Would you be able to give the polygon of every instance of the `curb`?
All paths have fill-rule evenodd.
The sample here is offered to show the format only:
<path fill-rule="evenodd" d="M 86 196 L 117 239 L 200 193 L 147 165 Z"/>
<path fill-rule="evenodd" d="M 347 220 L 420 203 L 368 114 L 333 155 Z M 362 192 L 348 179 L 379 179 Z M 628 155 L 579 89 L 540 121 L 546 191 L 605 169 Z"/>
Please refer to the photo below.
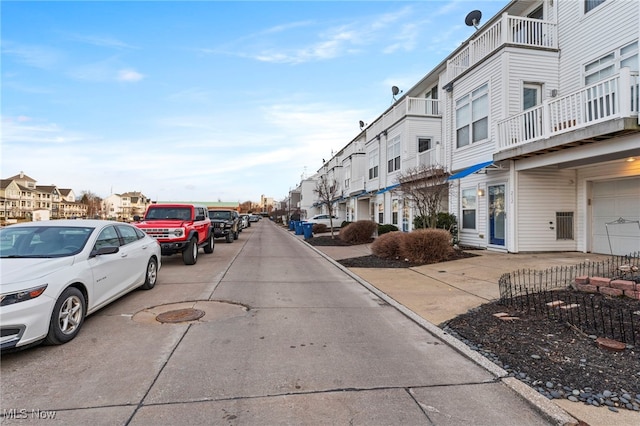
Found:
<path fill-rule="evenodd" d="M 294 238 L 311 249 L 330 262 L 339 269 L 411 320 L 436 337 L 440 339 L 460 353 L 491 373 L 506 386 L 516 393 L 540 413 L 556 425 L 567 426 L 574 426 L 581 423 L 564 410 L 516 378 L 508 376 L 507 372 L 477 352 L 472 350 L 464 343 L 418 315 L 345 267 L 324 253 L 305 241 L 294 236 Z"/>

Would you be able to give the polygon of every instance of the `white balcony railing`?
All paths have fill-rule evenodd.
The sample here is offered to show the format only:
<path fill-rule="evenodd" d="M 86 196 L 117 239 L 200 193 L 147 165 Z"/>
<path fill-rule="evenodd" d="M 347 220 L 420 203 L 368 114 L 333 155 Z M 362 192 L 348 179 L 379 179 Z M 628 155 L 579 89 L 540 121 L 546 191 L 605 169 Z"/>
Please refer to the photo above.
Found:
<path fill-rule="evenodd" d="M 602 81 L 592 84 L 565 96 L 545 101 L 540 105 L 508 118 L 497 123 L 498 139 L 498 151 L 506 150 L 598 123 L 620 118 L 638 116 L 639 108 L 639 80 L 637 72 L 631 73 L 628 68 L 621 68 L 620 73 Z"/>
<path fill-rule="evenodd" d="M 447 76 L 449 82 L 505 44 L 510 44 L 533 47 L 557 48 L 557 28 L 555 23 L 526 17 L 512 16 L 504 13 L 499 21 L 487 28 L 480 31 L 476 37 L 470 40 L 464 48 L 456 55 L 447 61 Z"/>
<path fill-rule="evenodd" d="M 431 99 L 424 98 L 406 97 L 388 111 L 367 129 L 367 133 L 373 135 L 366 138 L 369 140 L 386 130 L 399 120 L 408 115 L 421 116 L 427 117 L 430 116 L 441 117 L 442 114 L 439 101 Z"/>

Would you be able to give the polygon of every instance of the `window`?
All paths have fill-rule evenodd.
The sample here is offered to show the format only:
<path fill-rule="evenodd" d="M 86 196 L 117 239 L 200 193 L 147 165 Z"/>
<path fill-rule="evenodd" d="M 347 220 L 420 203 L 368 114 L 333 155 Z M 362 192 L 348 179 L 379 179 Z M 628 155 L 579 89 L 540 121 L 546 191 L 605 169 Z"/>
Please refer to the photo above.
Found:
<path fill-rule="evenodd" d="M 439 87 L 435 86 L 424 95 L 427 100 L 426 105 L 426 109 L 425 113 L 428 115 L 439 115 L 438 100 L 438 88 Z"/>
<path fill-rule="evenodd" d="M 379 203 L 378 206 L 378 222 L 379 224 L 383 224 L 384 222 L 384 208 L 382 203 Z"/>
<path fill-rule="evenodd" d="M 369 179 L 373 179 L 378 177 L 378 166 L 379 162 L 378 155 L 378 151 L 377 149 L 373 151 L 372 151 L 369 156 Z"/>
<path fill-rule="evenodd" d="M 629 67 L 632 72 L 638 72 L 638 44 L 634 42 L 585 65 L 585 84 L 587 85 L 598 82 L 611 76 L 618 72 L 621 67 Z"/>
<path fill-rule="evenodd" d="M 348 167 L 345 171 L 344 187 L 345 189 L 349 189 L 350 185 L 351 173 L 351 169 L 349 168 Z"/>
<path fill-rule="evenodd" d="M 117 225 L 118 230 L 123 239 L 125 245 L 128 244 L 132 243 L 138 240 L 139 239 L 138 235 L 133 227 L 121 225 Z"/>
<path fill-rule="evenodd" d="M 94 251 L 103 247 L 114 247 L 112 246 L 119 247 L 120 245 L 119 238 L 116 231 L 115 227 L 109 226 L 101 231 L 97 239 L 94 247 Z"/>
<path fill-rule="evenodd" d="M 605 2 L 605 0 L 584 0 L 584 10 L 585 14 L 587 13 L 601 4 Z"/>
<path fill-rule="evenodd" d="M 488 111 L 489 107 L 488 96 L 488 84 L 486 84 L 475 90 L 470 94 L 463 97 L 456 102 L 456 139 L 458 148 L 466 146 L 472 143 L 487 139 L 488 137 Z"/>
<path fill-rule="evenodd" d="M 462 190 L 462 229 L 476 229 L 476 188 L 472 189 L 466 189 Z"/>
<path fill-rule="evenodd" d="M 418 152 L 421 153 L 431 149 L 432 145 L 431 138 L 418 138 Z"/>
<path fill-rule="evenodd" d="M 400 138 L 396 136 L 390 143 L 387 149 L 388 173 L 396 171 L 400 169 L 400 151 L 401 147 Z"/>
<path fill-rule="evenodd" d="M 397 227 L 398 223 L 399 203 L 397 199 L 394 199 L 392 202 L 392 224 L 396 225 Z"/>

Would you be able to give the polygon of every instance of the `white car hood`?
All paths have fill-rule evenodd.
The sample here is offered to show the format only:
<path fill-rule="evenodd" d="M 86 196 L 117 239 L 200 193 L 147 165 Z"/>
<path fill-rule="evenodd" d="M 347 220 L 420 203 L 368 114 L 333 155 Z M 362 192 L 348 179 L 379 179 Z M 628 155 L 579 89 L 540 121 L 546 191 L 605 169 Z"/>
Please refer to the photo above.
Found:
<path fill-rule="evenodd" d="M 75 256 L 67 256 L 69 257 L 49 258 L 4 258 L 0 259 L 0 287 L 4 292 L 15 285 L 18 285 L 23 282 L 30 281 L 45 277 L 63 268 L 70 267 L 75 262 Z"/>

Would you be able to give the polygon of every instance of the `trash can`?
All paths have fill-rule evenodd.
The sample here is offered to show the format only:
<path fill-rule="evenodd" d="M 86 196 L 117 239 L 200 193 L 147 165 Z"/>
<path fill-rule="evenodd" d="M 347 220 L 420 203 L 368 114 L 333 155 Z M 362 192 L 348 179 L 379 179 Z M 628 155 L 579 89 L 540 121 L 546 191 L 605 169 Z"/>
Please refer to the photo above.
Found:
<path fill-rule="evenodd" d="M 294 231 L 295 229 L 295 221 L 291 220 L 289 222 L 289 228 L 287 228 L 291 231 Z"/>
<path fill-rule="evenodd" d="M 304 239 L 308 239 L 313 237 L 312 231 L 313 225 L 313 223 L 304 222 L 303 225 L 302 223 L 303 229 Z"/>
<path fill-rule="evenodd" d="M 295 235 L 303 235 L 303 232 L 302 221 L 295 221 Z"/>

